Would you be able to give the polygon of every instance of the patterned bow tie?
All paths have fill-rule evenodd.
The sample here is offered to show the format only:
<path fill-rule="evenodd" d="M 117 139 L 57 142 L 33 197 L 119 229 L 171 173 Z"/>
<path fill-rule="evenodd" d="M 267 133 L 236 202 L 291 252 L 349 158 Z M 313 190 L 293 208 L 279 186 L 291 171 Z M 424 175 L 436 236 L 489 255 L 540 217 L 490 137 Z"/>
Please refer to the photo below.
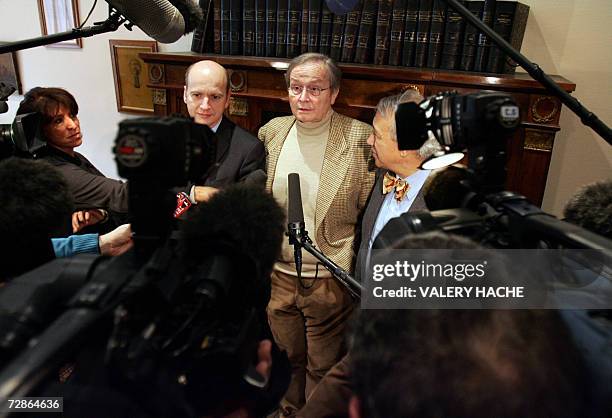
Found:
<path fill-rule="evenodd" d="M 388 172 L 384 175 L 383 183 L 383 187 L 382 191 L 384 196 L 395 188 L 395 198 L 398 202 L 402 200 L 407 192 L 410 188 L 410 185 L 403 179 L 398 178 L 394 175 Z"/>

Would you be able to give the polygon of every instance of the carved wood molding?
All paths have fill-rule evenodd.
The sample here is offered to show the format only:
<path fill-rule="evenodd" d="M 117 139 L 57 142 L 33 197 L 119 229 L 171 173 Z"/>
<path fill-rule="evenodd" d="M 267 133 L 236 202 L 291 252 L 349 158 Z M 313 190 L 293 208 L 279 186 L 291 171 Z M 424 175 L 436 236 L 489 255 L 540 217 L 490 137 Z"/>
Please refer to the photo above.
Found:
<path fill-rule="evenodd" d="M 154 88 L 153 90 L 152 88 L 153 100 L 153 104 L 156 105 L 166 106 L 167 102 L 166 95 L 166 90 L 164 89 L 160 89 Z"/>
<path fill-rule="evenodd" d="M 164 73 L 163 66 L 158 64 L 150 64 L 148 73 L 149 75 L 149 79 L 152 84 L 159 84 L 163 82 Z"/>
<path fill-rule="evenodd" d="M 231 92 L 239 92 L 243 91 L 247 89 L 247 80 L 246 73 L 243 71 L 232 70 L 228 70 L 228 76 Z"/>
<path fill-rule="evenodd" d="M 248 116 L 248 102 L 245 98 L 230 97 L 229 108 L 229 114 L 235 116 Z"/>
<path fill-rule="evenodd" d="M 531 150 L 547 152 L 551 152 L 553 147 L 554 139 L 554 132 L 531 129 L 525 129 L 524 149 Z"/>
<path fill-rule="evenodd" d="M 547 123 L 553 121 L 559 111 L 560 107 L 558 100 L 556 98 L 549 96 L 543 96 L 537 98 L 534 102 L 531 107 L 531 114 L 533 122 L 543 123 Z"/>

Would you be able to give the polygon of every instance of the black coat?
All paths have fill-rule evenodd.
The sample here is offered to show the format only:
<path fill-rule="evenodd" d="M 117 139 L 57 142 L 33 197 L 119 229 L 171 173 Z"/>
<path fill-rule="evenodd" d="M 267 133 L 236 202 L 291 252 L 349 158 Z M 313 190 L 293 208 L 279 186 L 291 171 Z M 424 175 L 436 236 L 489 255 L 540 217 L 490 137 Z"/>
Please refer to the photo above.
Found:
<path fill-rule="evenodd" d="M 264 173 L 266 153 L 263 143 L 251 134 L 224 117 L 223 118 L 216 132 L 217 140 L 216 163 L 212 168 L 198 184 L 213 187 L 222 188 L 231 184 L 248 180 L 257 170 L 261 170 L 260 174 Z"/>

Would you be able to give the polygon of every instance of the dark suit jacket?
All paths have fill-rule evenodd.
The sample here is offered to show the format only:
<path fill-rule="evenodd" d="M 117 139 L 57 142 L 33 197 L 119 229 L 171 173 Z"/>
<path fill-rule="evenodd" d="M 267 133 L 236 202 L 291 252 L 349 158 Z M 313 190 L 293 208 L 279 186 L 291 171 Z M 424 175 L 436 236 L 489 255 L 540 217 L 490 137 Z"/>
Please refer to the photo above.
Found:
<path fill-rule="evenodd" d="M 224 116 L 216 132 L 217 140 L 216 162 L 198 184 L 208 186 L 220 188 L 237 182 L 248 181 L 254 177 L 254 173 L 258 170 L 262 170 L 259 175 L 265 174 L 265 167 L 266 157 L 264 145 L 253 135 L 236 125 Z M 263 188 L 265 179 L 264 177 L 261 185 Z"/>
<path fill-rule="evenodd" d="M 362 270 L 365 266 L 363 264 L 368 253 L 369 244 L 378 215 L 384 201 L 385 196 L 382 192 L 382 185 L 384 174 L 388 171 L 385 169 L 378 169 L 376 173 L 376 180 L 365 209 L 361 224 L 361 231 L 360 244 L 358 252 L 355 273 L 357 281 L 361 281 Z M 408 212 L 424 211 L 428 210 L 423 197 L 422 188 L 411 206 Z"/>

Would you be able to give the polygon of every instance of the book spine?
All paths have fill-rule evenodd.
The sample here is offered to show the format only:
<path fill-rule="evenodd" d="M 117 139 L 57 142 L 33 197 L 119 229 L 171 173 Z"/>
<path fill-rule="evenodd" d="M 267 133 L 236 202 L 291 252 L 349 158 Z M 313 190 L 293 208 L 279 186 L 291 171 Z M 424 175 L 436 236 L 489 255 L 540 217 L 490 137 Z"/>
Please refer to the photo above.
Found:
<path fill-rule="evenodd" d="M 416 47 L 418 14 L 419 10 L 419 0 L 407 0 L 404 36 L 402 58 L 402 66 L 414 66 L 414 56 Z"/>
<path fill-rule="evenodd" d="M 427 63 L 427 67 L 432 68 L 439 68 L 442 51 L 442 40 L 444 33 L 444 27 L 446 16 L 446 5 L 444 0 L 434 0 L 432 8 L 431 21 L 428 50 Z"/>
<path fill-rule="evenodd" d="M 355 53 L 356 38 L 357 38 L 361 17 L 361 13 L 363 6 L 363 1 L 360 0 L 353 10 L 346 14 L 346 23 L 344 29 L 344 37 L 342 47 L 341 61 L 343 62 L 352 63 L 354 59 Z"/>
<path fill-rule="evenodd" d="M 215 45 L 214 44 L 215 37 L 214 30 L 214 7 L 213 0 L 207 0 L 207 8 L 204 12 L 203 18 L 205 22 L 205 26 L 202 52 L 210 53 L 214 52 Z"/>
<path fill-rule="evenodd" d="M 516 50 L 520 51 L 526 27 L 530 7 L 522 3 L 518 3 L 516 7 L 512 24 L 512 28 L 509 42 Z M 504 59 L 502 61 L 502 65 L 501 72 L 505 74 L 514 74 L 517 64 L 512 60 L 504 55 Z"/>
<path fill-rule="evenodd" d="M 230 27 L 229 23 L 230 19 L 230 0 L 221 0 L 221 54 L 230 55 Z"/>
<path fill-rule="evenodd" d="M 309 7 L 308 40 L 308 52 L 318 52 L 319 48 L 321 25 L 321 14 L 322 0 L 309 0 Z"/>
<path fill-rule="evenodd" d="M 331 41 L 333 25 L 333 15 L 327 6 L 326 2 L 323 2 L 321 10 L 321 26 L 320 31 L 319 52 L 326 55 L 331 56 Z"/>
<path fill-rule="evenodd" d="M 344 33 L 346 21 L 346 15 L 333 15 L 332 32 L 331 36 L 330 53 L 330 57 L 336 61 L 340 61 L 342 54 L 342 49 L 344 42 Z"/>
<path fill-rule="evenodd" d="M 214 53 L 221 54 L 221 0 L 213 0 L 214 29 L 213 30 L 214 37 L 213 41 L 214 49 Z"/>
<path fill-rule="evenodd" d="M 389 54 L 391 21 L 391 15 L 393 4 L 393 0 L 380 0 L 376 28 L 374 56 L 374 64 L 383 65 L 388 63 Z"/>
<path fill-rule="evenodd" d="M 440 68 L 451 70 L 457 69 L 459 67 L 460 59 L 460 50 L 463 39 L 463 35 L 465 27 L 465 22 L 462 16 L 449 6 L 447 12 L 446 22 L 444 35 Z"/>
<path fill-rule="evenodd" d="M 406 10 L 406 0 L 394 0 L 391 18 L 390 40 L 389 45 L 389 54 L 388 63 L 395 66 L 400 65 L 401 61 L 403 40 Z"/>
<path fill-rule="evenodd" d="M 265 56 L 266 48 L 265 49 L 266 33 L 266 0 L 255 0 L 255 56 Z"/>
<path fill-rule="evenodd" d="M 512 27 L 512 20 L 514 13 L 516 2 L 502 1 L 496 1 L 492 22 L 492 29 L 507 42 L 509 40 Z M 501 50 L 491 42 L 486 67 L 486 71 L 492 73 L 497 73 L 501 70 L 502 56 Z"/>
<path fill-rule="evenodd" d="M 265 44 L 265 56 L 272 57 L 276 56 L 277 24 L 277 6 L 278 0 L 266 0 L 266 18 L 265 29 L 266 33 Z"/>
<path fill-rule="evenodd" d="M 417 33 L 415 51 L 415 58 L 414 67 L 424 67 L 427 63 L 427 53 L 429 37 L 429 32 L 431 24 L 431 17 L 433 4 L 433 0 L 421 0 L 418 13 L 417 29 Z"/>
<path fill-rule="evenodd" d="M 230 35 L 230 55 L 242 55 L 242 0 L 230 0 L 230 13 L 229 17 Z"/>
<path fill-rule="evenodd" d="M 243 16 L 242 20 L 243 28 L 243 54 L 247 56 L 251 56 L 255 55 L 255 0 L 244 0 L 243 5 Z"/>
<path fill-rule="evenodd" d="M 287 43 L 287 58 L 292 58 L 298 56 L 300 53 L 300 35 L 302 7 L 302 0 L 289 0 L 288 5 L 288 20 Z"/>
<path fill-rule="evenodd" d="M 300 53 L 302 54 L 308 52 L 309 25 L 309 13 L 310 9 L 309 6 L 310 0 L 302 0 L 301 28 L 300 41 Z"/>
<path fill-rule="evenodd" d="M 203 48 L 205 30 L 206 26 L 206 8 L 205 4 L 207 0 L 200 0 L 198 6 L 201 10 L 203 14 L 203 19 L 199 25 L 194 29 L 192 40 L 191 49 L 189 49 L 193 52 L 198 53 L 202 52 Z"/>
<path fill-rule="evenodd" d="M 361 16 L 361 21 L 359 27 L 355 48 L 355 52 L 354 63 L 369 63 L 371 60 L 371 54 L 373 49 L 376 30 L 377 6 L 377 0 L 364 0 Z"/>
<path fill-rule="evenodd" d="M 288 0 L 278 0 L 277 27 L 276 54 L 277 57 L 283 58 L 287 58 L 287 45 L 288 41 L 287 37 L 288 29 Z"/>
<path fill-rule="evenodd" d="M 460 69 L 464 71 L 472 71 L 474 66 L 475 51 L 476 47 L 477 29 L 472 25 L 466 22 L 461 58 Z M 482 16 L 482 10 L 485 2 L 481 0 L 472 0 L 467 2 L 466 6 L 472 14 L 478 17 Z"/>
<path fill-rule="evenodd" d="M 477 44 L 474 62 L 474 66 L 473 71 L 478 72 L 482 72 L 486 71 L 487 62 L 491 41 L 484 33 L 479 32 L 477 38 Z M 494 0 L 485 0 L 481 19 L 483 23 L 490 27 L 492 24 L 492 18 L 494 7 Z"/>

